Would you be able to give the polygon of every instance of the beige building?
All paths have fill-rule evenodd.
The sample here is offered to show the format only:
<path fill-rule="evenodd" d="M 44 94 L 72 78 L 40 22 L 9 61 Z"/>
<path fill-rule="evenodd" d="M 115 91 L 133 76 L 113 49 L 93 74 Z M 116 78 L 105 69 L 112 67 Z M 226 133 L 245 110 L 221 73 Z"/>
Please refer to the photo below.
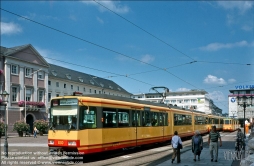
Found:
<path fill-rule="evenodd" d="M 102 93 L 106 94 L 126 97 L 130 97 L 132 95 L 113 81 L 101 78 L 91 75 L 55 65 L 56 64 L 49 64 L 31 44 L 9 48 L 1 47 L 0 58 L 0 90 L 1 94 L 5 90 L 10 94 L 8 103 L 7 104 L 7 117 L 5 120 L 5 111 L 2 105 L 1 108 L 0 118 L 8 123 L 8 131 L 12 133 L 13 125 L 17 120 L 25 120 L 30 126 L 31 132 L 34 120 L 43 119 L 48 120 L 48 116 L 47 114 L 49 107 L 49 102 L 51 98 L 57 96 L 70 95 L 74 92 L 80 92 L 84 94 L 89 94 Z M 25 105 L 23 102 L 27 101 Z"/>

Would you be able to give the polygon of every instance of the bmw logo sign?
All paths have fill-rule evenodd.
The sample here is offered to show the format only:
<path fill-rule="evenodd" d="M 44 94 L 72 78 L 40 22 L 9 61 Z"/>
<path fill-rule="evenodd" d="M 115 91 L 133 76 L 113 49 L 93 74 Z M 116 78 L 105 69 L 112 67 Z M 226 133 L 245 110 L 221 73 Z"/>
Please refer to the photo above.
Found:
<path fill-rule="evenodd" d="M 233 103 L 237 100 L 235 98 L 231 98 L 231 102 Z"/>

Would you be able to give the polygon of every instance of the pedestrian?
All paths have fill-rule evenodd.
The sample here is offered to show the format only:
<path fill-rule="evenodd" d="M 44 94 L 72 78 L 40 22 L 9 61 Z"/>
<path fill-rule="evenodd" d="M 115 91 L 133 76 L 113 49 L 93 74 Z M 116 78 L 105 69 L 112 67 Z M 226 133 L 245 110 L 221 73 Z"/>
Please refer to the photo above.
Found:
<path fill-rule="evenodd" d="M 242 148 L 244 144 L 244 134 L 242 132 L 240 128 L 236 129 L 238 130 L 236 137 L 235 150 L 237 151 L 241 151 Z"/>
<path fill-rule="evenodd" d="M 34 127 L 33 134 L 34 134 L 34 138 L 37 138 L 37 133 L 38 131 L 36 127 Z"/>
<path fill-rule="evenodd" d="M 198 161 L 200 161 L 200 155 L 203 148 L 203 140 L 202 136 L 201 136 L 199 131 L 197 130 L 196 130 L 193 137 L 192 138 L 192 151 L 194 155 L 194 159 L 192 160 L 196 161 L 196 155 L 198 155 Z"/>
<path fill-rule="evenodd" d="M 220 148 L 222 145 L 221 137 L 219 133 L 219 132 L 216 131 L 216 126 L 212 126 L 212 130 L 209 134 L 208 141 L 209 148 L 211 157 L 211 161 L 212 163 L 214 159 L 215 159 L 215 163 L 216 162 L 218 161 L 218 147 L 219 149 L 218 140 L 219 138 L 220 142 Z M 215 152 L 215 158 L 214 157 L 213 152 L 214 150 Z"/>
<path fill-rule="evenodd" d="M 171 142 L 173 150 L 172 162 L 172 164 L 177 156 L 177 163 L 180 163 L 181 159 L 180 161 L 180 148 L 181 150 L 180 145 L 182 148 L 182 141 L 180 137 L 178 136 L 178 132 L 176 131 L 175 130 L 174 135 L 172 138 Z"/>

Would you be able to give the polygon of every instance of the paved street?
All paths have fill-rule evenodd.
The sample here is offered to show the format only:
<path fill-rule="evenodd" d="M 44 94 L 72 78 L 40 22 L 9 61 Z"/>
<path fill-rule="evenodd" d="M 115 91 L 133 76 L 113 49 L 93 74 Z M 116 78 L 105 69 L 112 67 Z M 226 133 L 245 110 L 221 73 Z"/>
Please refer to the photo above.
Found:
<path fill-rule="evenodd" d="M 163 166 L 172 165 L 171 158 L 172 153 L 171 146 L 166 146 L 148 150 L 148 151 L 145 150 L 137 153 L 121 155 L 120 156 L 111 158 L 111 157 L 103 159 L 101 155 L 96 159 L 89 160 L 87 157 L 83 159 L 83 156 L 78 159 L 73 160 L 73 158 L 62 157 L 56 156 L 48 156 L 47 138 L 47 134 L 43 136 L 38 136 L 38 138 L 28 137 L 12 137 L 8 138 L 9 149 L 9 157 L 5 159 L 3 151 L 4 139 L 5 138 L 1 138 L 1 165 L 46 165 L 48 166 L 57 164 L 78 165 L 80 164 L 85 165 L 135 165 L 138 163 L 142 165 L 157 166 L 155 165 Z M 210 161 L 210 156 L 208 147 L 207 142 L 207 135 L 203 137 L 204 141 L 204 148 L 201 155 L 201 161 L 193 162 L 193 155 L 190 149 L 190 140 L 185 141 L 184 149 L 182 149 L 181 162 L 180 164 L 175 163 L 173 165 L 184 166 L 189 166 L 204 165 L 211 166 L 215 165 L 234 166 L 238 166 L 238 162 L 232 163 L 233 159 L 229 157 L 225 157 L 226 154 L 233 151 L 234 147 L 234 140 L 235 133 L 221 133 L 223 142 L 223 146 L 219 149 L 219 158 L 217 163 Z M 140 155 L 139 160 L 135 159 Z M 142 160 L 146 160 L 146 162 L 142 162 Z M 158 156 L 156 159 L 156 154 Z M 128 159 L 125 157 L 129 157 Z M 157 152 L 162 151 L 159 153 Z"/>

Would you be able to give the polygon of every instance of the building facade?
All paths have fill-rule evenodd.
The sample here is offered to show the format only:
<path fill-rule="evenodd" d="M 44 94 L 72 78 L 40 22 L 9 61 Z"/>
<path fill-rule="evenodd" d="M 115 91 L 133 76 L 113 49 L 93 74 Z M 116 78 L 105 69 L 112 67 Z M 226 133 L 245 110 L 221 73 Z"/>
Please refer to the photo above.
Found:
<path fill-rule="evenodd" d="M 25 120 L 30 126 L 31 131 L 35 120 L 41 119 L 48 120 L 48 113 L 50 99 L 53 97 L 67 95 L 71 95 L 75 92 L 80 92 L 84 94 L 89 94 L 102 93 L 106 94 L 126 97 L 130 97 L 132 95 L 117 84 L 110 80 L 101 78 L 55 65 L 48 63 L 31 44 L 9 48 L 1 47 L 0 64 L 0 92 L 7 91 L 9 94 L 9 100 L 6 109 L 6 120 L 5 117 L 5 111 L 2 105 L 1 107 L 0 120 L 6 121 L 9 127 L 7 128 L 11 133 L 13 124 L 18 120 Z"/>
<path fill-rule="evenodd" d="M 136 98 L 134 99 L 149 101 L 158 103 L 162 102 L 170 106 L 170 105 L 177 106 L 181 108 L 199 111 L 203 112 L 207 114 L 216 114 L 220 115 L 222 114 L 222 110 L 215 106 L 212 100 L 208 98 L 207 92 L 203 90 L 189 90 L 191 91 L 171 92 L 165 92 L 164 94 L 165 98 L 163 101 L 162 95 L 161 95 L 157 93 L 138 94 L 132 95 L 132 98 Z"/>
<path fill-rule="evenodd" d="M 246 109 L 245 107 L 245 120 L 246 118 L 249 122 L 253 122 L 254 114 L 254 85 L 242 85 L 240 86 L 234 86 L 237 88 L 233 90 L 229 90 L 230 94 L 228 96 L 229 115 L 229 117 L 235 118 L 242 119 L 244 118 L 244 113 L 243 102 L 245 98 Z"/>

